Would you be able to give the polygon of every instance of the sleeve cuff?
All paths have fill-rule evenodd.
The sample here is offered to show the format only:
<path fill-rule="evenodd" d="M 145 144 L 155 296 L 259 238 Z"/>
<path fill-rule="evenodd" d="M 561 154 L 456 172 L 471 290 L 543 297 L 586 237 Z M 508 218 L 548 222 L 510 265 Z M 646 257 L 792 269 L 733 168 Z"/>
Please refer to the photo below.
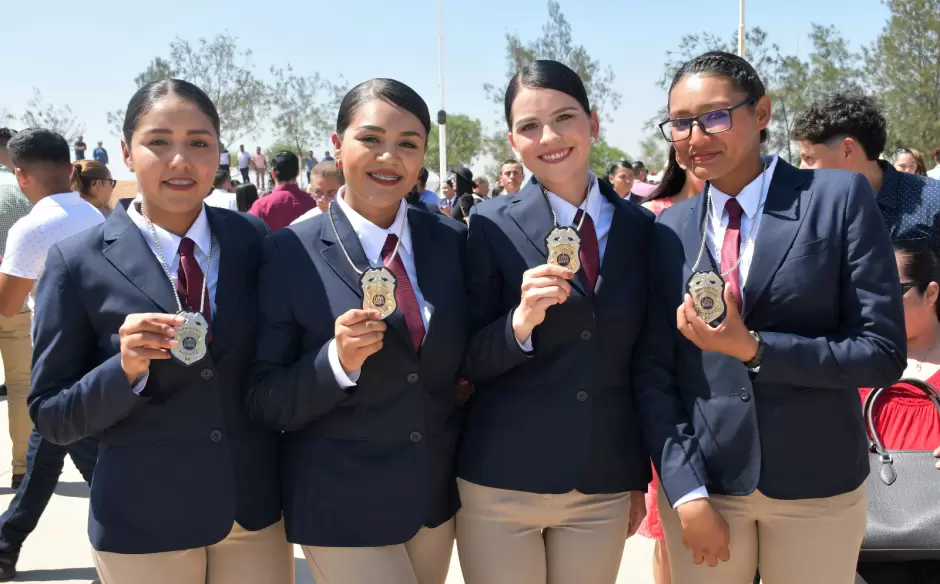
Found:
<path fill-rule="evenodd" d="M 685 503 L 700 499 L 705 499 L 709 498 L 706 486 L 701 487 L 697 488 L 677 500 L 673 507 L 675 509 Z"/>
<path fill-rule="evenodd" d="M 344 370 L 339 360 L 337 347 L 335 338 L 330 341 L 328 348 L 328 359 L 335 378 L 341 388 L 345 389 L 356 386 L 361 372 L 361 370 L 356 370 L 347 374 Z"/>
<path fill-rule="evenodd" d="M 520 349 L 527 354 L 532 353 L 533 349 L 532 338 L 532 334 L 528 335 L 525 340 L 521 342 L 515 337 L 515 333 L 512 329 L 512 323 L 515 312 L 519 309 L 518 305 L 510 314 L 509 321 L 509 326 L 510 332 L 515 340 Z"/>
<path fill-rule="evenodd" d="M 131 388 L 134 393 L 139 396 L 142 396 L 142 392 L 145 390 L 147 383 L 149 379 L 149 370 L 142 374 L 136 379 Z"/>

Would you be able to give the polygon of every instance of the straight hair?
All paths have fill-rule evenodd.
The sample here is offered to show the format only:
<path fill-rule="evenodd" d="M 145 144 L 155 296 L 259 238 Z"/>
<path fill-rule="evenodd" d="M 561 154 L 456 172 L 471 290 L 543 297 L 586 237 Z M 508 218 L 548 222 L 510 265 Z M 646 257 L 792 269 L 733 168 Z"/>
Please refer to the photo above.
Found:
<path fill-rule="evenodd" d="M 905 276 L 915 283 L 920 294 L 924 294 L 930 282 L 940 282 L 940 261 L 926 239 L 895 239 L 893 243 L 895 252 L 905 260 L 902 269 Z M 939 320 L 940 318 L 940 301 L 935 306 Z"/>
<path fill-rule="evenodd" d="M 508 127 L 512 130 L 512 106 L 521 88 L 526 87 L 538 89 L 549 89 L 564 93 L 575 99 L 587 114 L 591 114 L 591 107 L 585 87 L 581 79 L 572 69 L 561 63 L 551 60 L 537 60 L 525 66 L 512 77 L 506 90 L 504 101 L 505 116 Z"/>
<path fill-rule="evenodd" d="M 123 126 L 123 133 L 126 144 L 130 145 L 133 135 L 137 128 L 140 118 L 147 114 L 160 100 L 171 94 L 193 104 L 208 117 L 217 137 L 220 135 L 220 119 L 216 106 L 204 91 L 195 85 L 187 81 L 178 79 L 165 79 L 149 83 L 140 88 L 132 97 L 127 106 Z M 224 147 L 220 146 L 224 152 Z"/>
<path fill-rule="evenodd" d="M 376 78 L 358 84 L 347 92 L 340 105 L 337 117 L 336 132 L 341 135 L 346 131 L 357 109 L 364 104 L 376 99 L 381 99 L 410 113 L 418 119 L 426 133 L 426 138 L 430 133 L 431 125 L 430 114 L 427 105 L 417 92 L 402 82 L 393 79 L 383 78 Z"/>

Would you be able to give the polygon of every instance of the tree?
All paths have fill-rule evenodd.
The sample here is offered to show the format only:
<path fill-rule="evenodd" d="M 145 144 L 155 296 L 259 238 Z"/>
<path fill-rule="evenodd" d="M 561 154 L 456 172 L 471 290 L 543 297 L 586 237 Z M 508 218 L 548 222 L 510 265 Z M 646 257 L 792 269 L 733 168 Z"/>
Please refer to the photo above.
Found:
<path fill-rule="evenodd" d="M 866 70 L 873 87 L 882 100 L 888 124 L 889 148 L 912 147 L 927 149 L 940 145 L 940 50 L 940 0 L 884 0 L 891 15 L 879 38 L 864 52 L 867 64 Z"/>
<path fill-rule="evenodd" d="M 84 125 L 80 123 L 68 105 L 58 107 L 43 103 L 39 90 L 34 88 L 33 96 L 28 103 L 25 111 L 19 120 L 27 128 L 44 128 L 55 132 L 61 135 L 70 143 L 76 140 L 84 131 Z"/>
<path fill-rule="evenodd" d="M 507 160 L 517 158 L 509 143 L 507 130 L 498 130 L 483 139 L 483 149 L 492 159 L 492 163 L 485 166 L 485 175 L 493 177 L 498 176 L 502 164 Z"/>
<path fill-rule="evenodd" d="M 311 149 L 329 135 L 340 102 L 346 91 L 345 81 L 336 86 L 316 75 L 306 76 L 296 75 L 289 64 L 287 70 L 272 68 L 274 83 L 272 90 L 272 103 L 274 111 L 272 122 L 280 140 L 293 145 L 294 150 L 300 152 Z"/>
<path fill-rule="evenodd" d="M 251 50 L 238 50 L 238 38 L 222 33 L 209 40 L 201 38 L 195 43 L 178 38 L 170 43 L 170 55 L 167 60 L 157 56 L 135 80 L 138 88 L 152 81 L 172 77 L 183 79 L 200 87 L 211 98 L 219 112 L 223 144 L 230 144 L 258 129 L 269 109 L 270 103 L 268 88 L 265 83 L 256 77 L 251 62 Z M 122 109 L 108 113 L 108 121 L 120 136 L 124 115 Z"/>
<path fill-rule="evenodd" d="M 461 166 L 469 166 L 478 155 L 482 153 L 484 144 L 482 125 L 480 121 L 461 114 L 448 114 L 446 125 L 447 149 L 447 168 L 455 168 Z M 433 123 L 428 141 L 428 146 L 423 165 L 430 170 L 436 172 L 440 169 L 439 134 L 439 126 Z"/>
<path fill-rule="evenodd" d="M 556 0 L 548 0 L 549 21 L 542 27 L 542 37 L 525 43 L 517 34 L 506 34 L 506 56 L 508 69 L 505 82 L 498 85 L 486 83 L 484 88 L 489 98 L 497 105 L 503 104 L 505 86 L 520 69 L 538 59 L 549 59 L 561 62 L 576 72 L 584 83 L 591 105 L 608 121 L 613 122 L 612 114 L 620 106 L 622 95 L 613 89 L 613 83 L 615 76 L 611 67 L 604 67 L 596 60 L 591 57 L 584 45 L 576 45 L 573 40 L 571 27 L 561 10 L 560 3 Z M 491 151 L 494 158 L 499 158 Z"/>
<path fill-rule="evenodd" d="M 589 167 L 599 176 L 605 176 L 612 165 L 623 160 L 629 160 L 629 155 L 625 152 L 616 147 L 610 145 L 603 140 L 598 140 L 591 148 L 589 159 Z"/>
<path fill-rule="evenodd" d="M 649 170 L 657 170 L 665 167 L 668 148 L 667 143 L 657 128 L 656 133 L 649 134 L 644 140 L 640 142 L 642 160 Z"/>

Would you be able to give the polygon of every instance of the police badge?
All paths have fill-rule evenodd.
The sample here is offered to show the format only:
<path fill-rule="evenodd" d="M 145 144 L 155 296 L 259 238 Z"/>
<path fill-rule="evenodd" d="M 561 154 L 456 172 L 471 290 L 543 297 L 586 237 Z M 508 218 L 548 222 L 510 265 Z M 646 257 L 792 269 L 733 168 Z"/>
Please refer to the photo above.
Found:
<path fill-rule="evenodd" d="M 207 346 L 206 341 L 209 328 L 207 323 L 202 314 L 193 312 L 180 312 L 179 316 L 185 319 L 184 324 L 174 327 L 176 331 L 175 339 L 178 343 L 177 347 L 170 350 L 170 354 L 176 361 L 185 366 L 189 366 L 203 359 L 207 353 Z"/>
<path fill-rule="evenodd" d="M 363 299 L 363 310 L 375 310 L 380 313 L 383 320 L 393 313 L 397 306 L 396 297 L 397 280 L 393 273 L 386 267 L 366 269 L 360 277 L 360 283 Z"/>
<path fill-rule="evenodd" d="M 580 237 L 578 231 L 573 227 L 554 227 L 546 237 L 546 245 L 548 249 L 548 258 L 547 263 L 565 268 L 575 274 L 580 268 Z"/>
<path fill-rule="evenodd" d="M 693 272 L 686 285 L 687 291 L 691 295 L 696 313 L 709 325 L 714 326 L 725 316 L 726 308 L 723 298 L 724 283 L 721 277 L 713 271 Z"/>

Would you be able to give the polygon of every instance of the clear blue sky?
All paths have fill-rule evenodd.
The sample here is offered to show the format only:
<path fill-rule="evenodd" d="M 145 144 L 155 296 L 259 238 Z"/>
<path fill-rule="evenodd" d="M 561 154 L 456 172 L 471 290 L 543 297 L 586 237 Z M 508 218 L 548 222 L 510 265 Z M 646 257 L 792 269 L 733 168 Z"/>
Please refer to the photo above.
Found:
<path fill-rule="evenodd" d="M 119 142 L 106 123 L 105 111 L 123 107 L 135 89 L 133 79 L 157 55 L 167 56 L 169 44 L 176 36 L 193 40 L 226 31 L 238 37 L 242 47 L 252 50 L 256 71 L 266 74 L 270 66 L 290 63 L 299 73 L 318 73 L 332 79 L 342 74 L 352 84 L 376 76 L 393 77 L 408 83 L 424 97 L 433 111 L 438 110 L 437 0 L 312 0 L 280 3 L 239 0 L 164 0 L 154 4 L 119 1 L 12 0 L 4 5 L 4 51 L 0 108 L 19 116 L 36 86 L 47 103 L 66 104 L 85 122 L 85 138 L 90 150 L 99 139 L 105 141 L 116 177 L 128 178 L 119 161 Z M 605 130 L 608 141 L 636 157 L 645 132 L 641 126 L 664 102 L 665 94 L 657 85 L 668 50 L 676 48 L 682 35 L 705 30 L 728 38 L 737 29 L 737 0 L 560 0 L 576 41 L 585 45 L 592 56 L 615 70 L 615 87 L 623 94 L 623 104 Z M 547 0 L 444 0 L 446 110 L 480 118 L 489 130 L 501 128 L 496 107 L 484 97 L 483 83 L 506 83 L 505 33 L 517 33 L 525 40 L 537 37 L 547 17 Z M 747 25 L 763 27 L 783 51 L 806 55 L 810 43 L 807 36 L 812 22 L 839 27 L 855 49 L 875 40 L 889 13 L 879 0 L 856 0 L 850 3 L 831 0 L 748 0 Z M 247 147 L 268 146 L 273 137 L 266 134 L 243 139 Z"/>

